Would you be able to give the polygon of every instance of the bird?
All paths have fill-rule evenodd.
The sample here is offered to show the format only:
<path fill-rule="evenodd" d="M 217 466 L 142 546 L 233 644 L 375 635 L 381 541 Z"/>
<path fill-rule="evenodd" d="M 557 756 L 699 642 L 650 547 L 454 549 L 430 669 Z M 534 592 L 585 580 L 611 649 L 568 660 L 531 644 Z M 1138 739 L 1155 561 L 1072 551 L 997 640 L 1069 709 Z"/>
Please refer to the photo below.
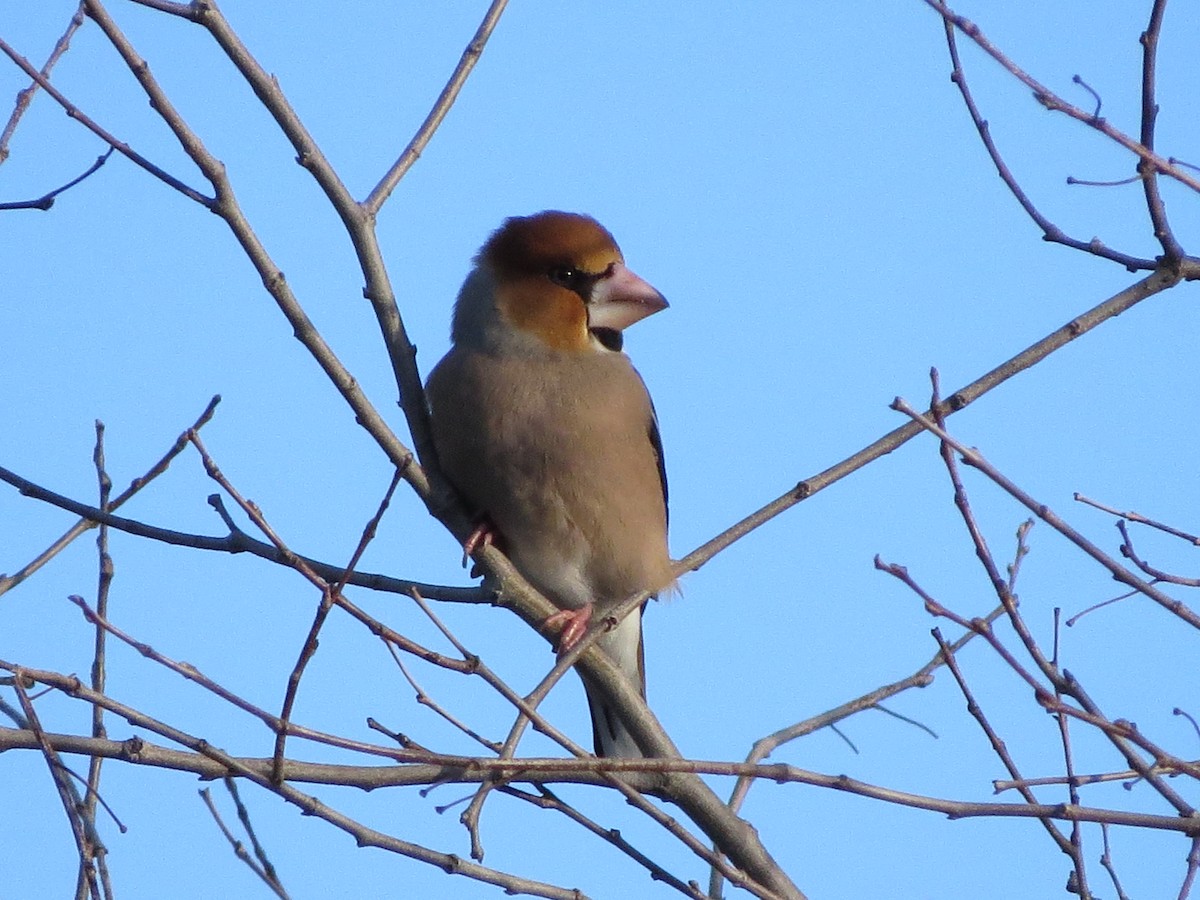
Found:
<path fill-rule="evenodd" d="M 661 293 L 629 269 L 612 234 L 589 215 L 552 210 L 506 219 L 481 247 L 458 295 L 452 317 L 451 348 L 430 373 L 426 387 L 433 444 L 441 472 L 476 518 L 477 526 L 466 541 L 464 557 L 481 543 L 495 540 L 524 578 L 560 609 L 546 623 L 560 628 L 557 648 L 560 655 L 580 640 L 593 616 L 642 590 L 656 596 L 676 586 L 667 541 L 667 482 L 656 412 L 644 382 L 623 350 L 623 329 L 669 306 Z M 597 686 L 581 673 L 591 716 L 596 756 L 638 759 L 646 755 Z M 597 640 L 601 649 L 646 696 L 642 620 L 645 603 Z"/>

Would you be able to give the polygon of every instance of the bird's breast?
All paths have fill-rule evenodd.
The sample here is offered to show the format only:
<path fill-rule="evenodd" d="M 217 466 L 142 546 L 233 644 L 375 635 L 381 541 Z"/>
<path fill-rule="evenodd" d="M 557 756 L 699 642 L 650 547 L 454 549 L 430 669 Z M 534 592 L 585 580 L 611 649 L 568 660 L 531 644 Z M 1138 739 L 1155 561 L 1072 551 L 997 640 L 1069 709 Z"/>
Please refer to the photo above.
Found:
<path fill-rule="evenodd" d="M 515 358 L 456 349 L 438 366 L 429 381 L 435 440 L 444 474 L 476 509 L 490 517 L 504 539 L 508 553 L 523 575 L 563 607 L 622 598 L 640 589 L 657 590 L 671 582 L 666 540 L 666 513 L 656 451 L 649 437 L 653 414 L 645 388 L 626 356 L 618 354 L 548 354 L 540 358 Z"/>

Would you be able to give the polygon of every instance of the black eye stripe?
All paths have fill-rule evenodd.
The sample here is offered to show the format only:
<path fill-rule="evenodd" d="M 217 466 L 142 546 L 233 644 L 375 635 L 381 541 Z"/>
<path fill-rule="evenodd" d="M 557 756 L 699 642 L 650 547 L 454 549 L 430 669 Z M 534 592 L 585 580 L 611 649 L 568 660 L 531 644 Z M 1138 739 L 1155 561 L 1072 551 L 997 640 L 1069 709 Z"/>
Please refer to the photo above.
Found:
<path fill-rule="evenodd" d="M 585 302 L 589 299 L 592 288 L 601 275 L 593 274 L 566 264 L 552 266 L 547 272 L 547 276 L 552 282 L 568 289 L 580 295 Z"/>

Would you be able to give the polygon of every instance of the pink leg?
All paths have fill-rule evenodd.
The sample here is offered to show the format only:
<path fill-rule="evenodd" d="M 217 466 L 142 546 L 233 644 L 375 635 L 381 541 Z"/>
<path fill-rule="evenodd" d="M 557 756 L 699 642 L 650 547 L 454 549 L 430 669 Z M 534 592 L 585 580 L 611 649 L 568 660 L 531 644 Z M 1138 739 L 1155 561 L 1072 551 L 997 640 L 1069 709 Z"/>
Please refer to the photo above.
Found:
<path fill-rule="evenodd" d="M 466 567 L 472 554 L 479 548 L 494 544 L 498 535 L 498 531 L 490 519 L 484 516 L 476 525 L 464 543 L 463 548 L 462 567 Z"/>
<path fill-rule="evenodd" d="M 558 639 L 557 652 L 560 656 L 566 653 L 583 637 L 590 623 L 593 611 L 593 605 L 589 603 L 582 608 L 561 610 L 547 618 L 545 625 L 549 627 L 561 627 L 561 632 Z"/>

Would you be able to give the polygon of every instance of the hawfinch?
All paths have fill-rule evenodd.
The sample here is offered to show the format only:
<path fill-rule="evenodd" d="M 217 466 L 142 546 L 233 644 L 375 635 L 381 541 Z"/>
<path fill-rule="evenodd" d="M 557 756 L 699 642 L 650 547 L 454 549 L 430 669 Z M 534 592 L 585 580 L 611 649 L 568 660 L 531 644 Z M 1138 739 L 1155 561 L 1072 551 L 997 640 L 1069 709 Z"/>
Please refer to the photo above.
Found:
<path fill-rule="evenodd" d="M 661 294 L 627 268 L 612 235 L 591 217 L 547 210 L 532 216 L 509 218 L 483 245 L 459 294 L 452 321 L 452 348 L 431 373 L 427 386 L 434 443 L 443 473 L 482 523 L 467 545 L 493 537 L 526 579 L 562 610 L 549 621 L 565 624 L 558 640 L 561 654 L 582 636 L 596 607 L 601 611 L 643 589 L 657 594 L 674 583 L 667 545 L 667 489 L 661 444 L 653 406 L 642 379 L 622 350 L 622 329 L 668 306 Z M 630 758 L 645 755 L 598 690 L 585 679 L 597 756 Z M 640 609 L 599 639 L 599 645 L 646 696 Z"/>

